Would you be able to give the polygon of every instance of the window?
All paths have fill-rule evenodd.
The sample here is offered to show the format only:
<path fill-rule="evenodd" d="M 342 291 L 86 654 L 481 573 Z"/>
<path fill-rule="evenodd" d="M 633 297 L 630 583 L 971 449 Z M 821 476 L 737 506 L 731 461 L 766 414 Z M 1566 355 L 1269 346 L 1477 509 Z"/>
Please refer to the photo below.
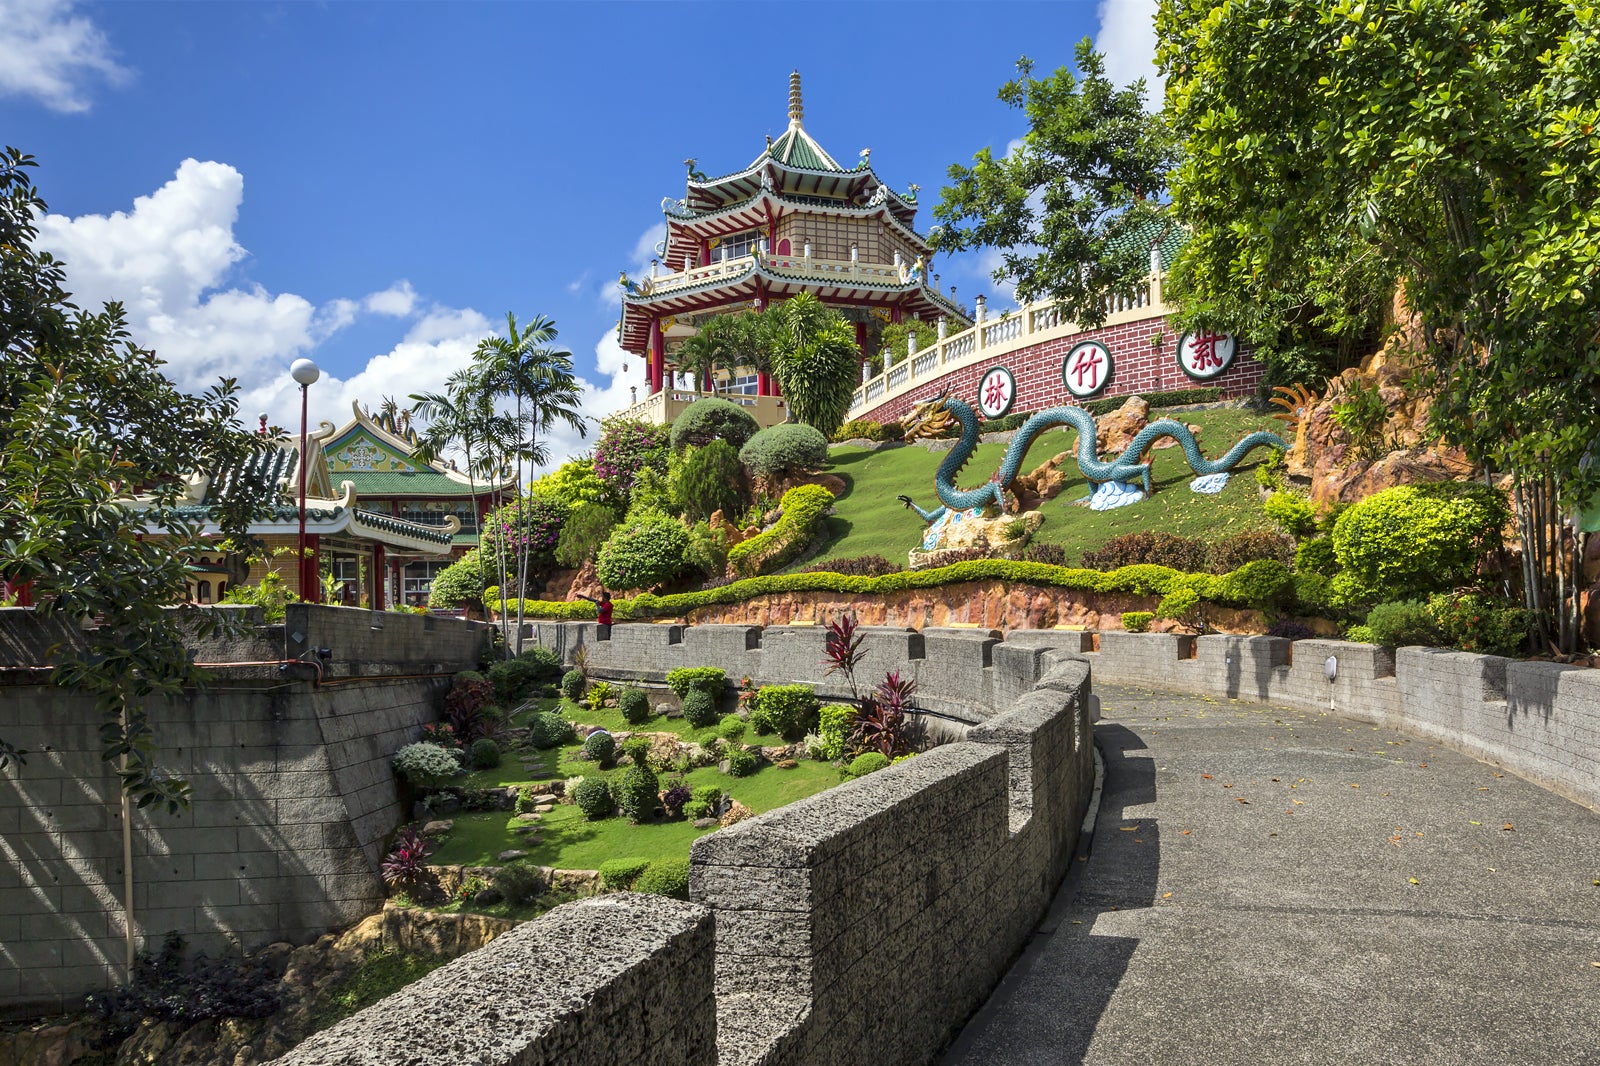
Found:
<path fill-rule="evenodd" d="M 751 374 L 734 377 L 725 384 L 723 391 L 729 394 L 756 395 L 758 391 L 757 375 Z"/>
<path fill-rule="evenodd" d="M 449 515 L 453 514 L 460 520 L 462 533 L 473 533 L 477 531 L 477 512 L 472 500 L 456 502 L 444 500 L 413 500 L 398 502 L 395 506 L 395 517 L 422 525 L 445 526 Z"/>
<path fill-rule="evenodd" d="M 448 565 L 451 561 L 420 561 L 408 563 L 404 568 L 402 578 L 403 586 L 402 590 L 403 602 L 410 606 L 426 606 L 433 578 Z"/>
<path fill-rule="evenodd" d="M 207 604 L 211 602 L 211 588 L 210 581 L 203 580 L 198 583 L 198 592 L 197 599 L 200 604 Z"/>
<path fill-rule="evenodd" d="M 751 230 L 743 233 L 731 235 L 723 238 L 718 246 L 712 250 L 713 260 L 720 260 L 725 254 L 727 258 L 732 259 L 751 255 L 756 247 L 759 239 L 759 231 Z"/>

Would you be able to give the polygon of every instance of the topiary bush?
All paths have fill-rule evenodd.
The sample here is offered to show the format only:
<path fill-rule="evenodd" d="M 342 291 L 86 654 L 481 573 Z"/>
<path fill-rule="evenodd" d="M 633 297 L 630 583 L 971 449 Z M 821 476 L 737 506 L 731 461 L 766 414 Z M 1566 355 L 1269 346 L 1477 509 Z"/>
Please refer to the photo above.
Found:
<path fill-rule="evenodd" d="M 1530 612 L 1494 596 L 1475 592 L 1435 594 L 1428 602 L 1429 613 L 1448 645 L 1470 652 L 1515 657 L 1525 653 L 1532 620 Z"/>
<path fill-rule="evenodd" d="M 1148 630 L 1155 617 L 1153 612 L 1143 611 L 1131 611 L 1122 613 L 1121 618 L 1122 625 L 1125 630 L 1132 632 L 1142 633 Z"/>
<path fill-rule="evenodd" d="M 480 738 L 473 743 L 470 752 L 470 763 L 476 769 L 491 769 L 499 766 L 501 762 L 501 747 L 495 740 L 488 738 Z"/>
<path fill-rule="evenodd" d="M 760 431 L 759 423 L 744 407 L 722 398 L 703 398 L 692 403 L 673 421 L 669 436 L 670 447 L 677 453 L 690 446 L 703 447 L 717 441 L 725 442 L 736 451 Z"/>
<path fill-rule="evenodd" d="M 587 685 L 587 678 L 582 671 L 575 669 L 568 671 L 563 675 L 560 686 L 562 696 L 569 701 L 576 703 L 581 699 Z"/>
<path fill-rule="evenodd" d="M 841 773 L 841 777 L 845 780 L 852 780 L 882 769 L 890 765 L 890 760 L 880 752 L 870 751 L 857 756 Z"/>
<path fill-rule="evenodd" d="M 793 685 L 767 685 L 758 690 L 751 713 L 750 725 L 761 733 L 776 732 L 792 742 L 817 727 L 819 704 L 814 691 L 808 684 Z"/>
<path fill-rule="evenodd" d="M 690 861 L 686 858 L 664 858 L 651 861 L 644 871 L 637 876 L 630 889 L 635 892 L 656 894 L 683 900 L 689 900 Z"/>
<path fill-rule="evenodd" d="M 1211 596 L 1239 603 L 1256 610 L 1273 611 L 1293 602 L 1295 594 L 1294 577 L 1285 563 L 1274 559 L 1257 559 L 1218 579 L 1210 591 Z"/>
<path fill-rule="evenodd" d="M 1286 532 L 1300 541 L 1315 535 L 1317 527 L 1316 506 L 1307 498 L 1291 492 L 1279 491 L 1269 496 L 1263 503 L 1263 512 Z"/>
<path fill-rule="evenodd" d="M 622 754 L 627 757 L 633 765 L 643 766 L 647 765 L 652 746 L 651 738 L 645 736 L 634 735 L 621 745 Z"/>
<path fill-rule="evenodd" d="M 397 775 L 417 790 L 428 791 L 442 787 L 460 773 L 461 765 L 454 751 L 435 744 L 420 742 L 407 745 L 399 750 L 392 759 L 392 765 Z"/>
<path fill-rule="evenodd" d="M 819 740 L 817 755 L 822 761 L 832 761 L 843 757 L 848 739 L 854 729 L 858 711 L 852 706 L 844 704 L 830 704 L 820 708 L 817 732 Z"/>
<path fill-rule="evenodd" d="M 537 749 L 547 749 L 557 747 L 571 742 L 575 734 L 572 724 L 557 713 L 547 711 L 533 715 L 528 724 L 528 739 Z"/>
<path fill-rule="evenodd" d="M 782 515 L 774 527 L 733 547 L 728 556 L 729 565 L 741 576 L 749 577 L 781 567 L 794 559 L 811 540 L 824 516 L 835 500 L 832 493 L 820 486 L 806 484 L 787 490 L 780 501 Z"/>
<path fill-rule="evenodd" d="M 717 728 L 717 735 L 721 738 L 735 744 L 741 741 L 749 727 L 747 722 L 737 715 L 731 714 L 722 718 Z"/>
<path fill-rule="evenodd" d="M 604 765 L 612 761 L 616 750 L 614 737 L 608 732 L 604 730 L 596 730 L 588 735 L 585 740 L 583 746 L 584 757 L 597 763 Z"/>
<path fill-rule="evenodd" d="M 640 589 L 651 588 L 673 580 L 684 571 L 689 543 L 689 534 L 680 522 L 660 512 L 646 511 L 633 516 L 615 530 L 599 551 L 596 564 L 598 576 L 603 584 L 612 589 Z"/>
<path fill-rule="evenodd" d="M 697 729 L 704 728 L 717 723 L 717 701 L 704 689 L 696 688 L 690 690 L 683 698 L 683 715 L 688 724 Z"/>
<path fill-rule="evenodd" d="M 598 776 L 584 776 L 573 790 L 574 803 L 586 817 L 592 820 L 599 820 L 612 816 L 615 810 L 616 804 L 609 785 L 605 779 Z"/>
<path fill-rule="evenodd" d="M 1341 571 L 1335 579 L 1335 592 L 1348 604 L 1409 600 L 1469 583 L 1481 559 L 1500 548 L 1502 531 L 1511 517 L 1503 492 L 1478 483 L 1449 482 L 1400 486 L 1383 490 L 1347 508 L 1333 525 L 1333 547 Z"/>
<path fill-rule="evenodd" d="M 720 695 L 726 682 L 726 674 L 724 670 L 714 667 L 678 667 L 667 672 L 666 681 L 667 685 L 680 699 L 686 698 L 691 690 L 700 689 L 714 696 Z"/>
<path fill-rule="evenodd" d="M 749 749 L 737 749 L 730 752 L 728 758 L 728 775 L 735 777 L 745 777 L 754 774 L 759 767 L 760 758 L 757 752 Z"/>
<path fill-rule="evenodd" d="M 1337 573 L 1339 566 L 1334 550 L 1332 537 L 1323 536 L 1304 541 L 1297 548 L 1294 561 L 1295 571 L 1303 573 L 1314 573 L 1327 576 Z"/>
<path fill-rule="evenodd" d="M 627 857 L 604 860 L 597 870 L 601 887 L 608 891 L 623 891 L 629 889 L 650 864 L 651 860 L 637 857 Z"/>
<path fill-rule="evenodd" d="M 736 515 L 745 500 L 742 488 L 744 471 L 735 448 L 725 441 L 718 440 L 686 452 L 680 461 L 675 462 L 669 480 L 669 491 L 673 499 L 691 521 L 704 521 L 720 510 L 726 515 Z"/>
<path fill-rule="evenodd" d="M 658 802 L 659 784 L 656 775 L 643 764 L 635 764 L 623 771 L 616 792 L 617 803 L 632 822 L 639 823 L 648 819 L 653 813 Z"/>
<path fill-rule="evenodd" d="M 820 468 L 828 462 L 827 440 L 819 431 L 808 425 L 797 423 L 782 423 L 763 430 L 753 436 L 739 451 L 739 460 L 753 475 L 761 477 L 778 477 Z"/>
<path fill-rule="evenodd" d="M 629 724 L 638 725 L 645 723 L 653 714 L 647 693 L 639 688 L 630 686 L 623 688 L 618 698 L 618 710 Z"/>
<path fill-rule="evenodd" d="M 1373 643 L 1394 647 L 1413 645 L 1438 645 L 1443 643 L 1443 635 L 1424 602 L 1418 601 L 1398 601 L 1375 605 L 1368 613 L 1365 625 Z"/>

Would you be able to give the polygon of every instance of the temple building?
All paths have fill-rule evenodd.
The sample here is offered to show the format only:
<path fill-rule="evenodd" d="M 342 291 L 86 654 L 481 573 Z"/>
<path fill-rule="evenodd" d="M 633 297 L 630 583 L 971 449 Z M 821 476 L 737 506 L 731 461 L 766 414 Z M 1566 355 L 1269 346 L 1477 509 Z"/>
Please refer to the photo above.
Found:
<path fill-rule="evenodd" d="M 791 74 L 788 129 L 742 170 L 708 179 L 690 159 L 685 197 L 662 201 L 668 232 L 648 277 L 635 281 L 622 275 L 623 305 L 618 337 L 624 349 L 645 359 L 647 395 L 626 414 L 668 423 L 690 402 L 712 392 L 745 405 L 763 426 L 786 418 L 776 383 L 751 369 L 672 389 L 677 348 L 714 315 L 761 309 L 801 292 L 811 292 L 854 324 L 863 362 L 875 351 L 883 326 L 912 319 L 945 323 L 950 332 L 966 329 L 972 321 L 954 298 L 939 291 L 927 240 L 916 232 L 917 186 L 896 193 L 871 168 L 869 149 L 847 170 L 805 130 L 799 72 Z"/>

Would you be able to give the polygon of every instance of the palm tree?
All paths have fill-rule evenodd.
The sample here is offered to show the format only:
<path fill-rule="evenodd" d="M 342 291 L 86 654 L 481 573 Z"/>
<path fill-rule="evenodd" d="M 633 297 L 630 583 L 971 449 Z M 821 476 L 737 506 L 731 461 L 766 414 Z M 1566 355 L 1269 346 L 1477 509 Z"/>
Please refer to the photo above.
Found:
<path fill-rule="evenodd" d="M 485 387 L 492 397 L 510 396 L 516 405 L 513 420 L 519 438 L 514 449 L 519 505 L 525 490 L 522 464 L 525 457 L 534 466 L 544 465 L 548 458 L 548 445 L 538 439 L 540 433 L 548 433 L 559 420 L 586 437 L 587 422 L 577 408 L 583 398 L 574 376 L 570 353 L 548 347 L 558 334 L 554 321 L 544 316 L 537 316 L 519 331 L 514 314 L 507 313 L 507 337 L 491 337 L 481 341 L 474 355 Z M 517 649 L 521 651 L 523 618 L 522 595 L 527 579 L 530 545 L 524 537 L 519 555 Z"/>
<path fill-rule="evenodd" d="M 494 414 L 491 395 L 482 386 L 481 375 L 469 367 L 455 371 L 447 380 L 445 391 L 412 394 L 410 414 L 424 423 L 424 431 L 418 434 L 413 457 L 424 464 L 438 460 L 449 450 L 460 446 L 465 452 L 466 466 L 475 512 L 482 512 L 477 480 L 480 475 L 493 479 L 501 464 L 496 457 L 503 452 L 509 428 L 508 420 Z M 481 551 L 479 557 L 480 588 L 487 584 Z M 502 562 L 502 588 L 504 584 L 504 567 Z"/>
<path fill-rule="evenodd" d="M 772 314 L 740 313 L 715 316 L 692 337 L 683 342 L 677 351 L 678 367 L 698 376 L 723 370 L 733 373 L 742 367 L 749 367 L 762 374 L 770 374 L 777 319 Z"/>

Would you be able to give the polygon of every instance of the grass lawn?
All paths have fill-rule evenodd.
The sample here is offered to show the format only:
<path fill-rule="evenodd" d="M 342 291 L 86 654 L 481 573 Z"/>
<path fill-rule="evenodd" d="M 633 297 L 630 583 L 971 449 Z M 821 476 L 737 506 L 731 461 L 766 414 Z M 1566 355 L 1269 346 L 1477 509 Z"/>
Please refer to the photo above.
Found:
<path fill-rule="evenodd" d="M 561 804 L 537 823 L 543 842 L 530 848 L 515 830 L 526 825 L 508 811 L 466 812 L 452 816 L 454 827 L 436 847 L 429 861 L 441 865 L 498 865 L 498 854 L 509 849 L 524 850 L 532 862 L 563 869 L 595 869 L 608 858 L 687 857 L 691 842 L 711 829 L 696 830 L 689 821 L 664 819 L 635 826 L 622 816 L 590 822 L 575 805 Z M 838 769 L 829 764 L 803 759 L 793 770 L 768 765 L 750 777 L 734 779 L 713 766 L 694 769 L 684 776 L 690 788 L 715 784 L 757 814 L 776 808 L 840 783 Z M 499 768 L 474 772 L 462 783 L 473 788 L 539 783 L 574 776 L 619 777 L 624 766 L 605 771 L 581 757 L 580 743 L 542 752 L 507 750 Z M 716 729 L 692 729 L 684 719 L 655 716 L 641 727 L 628 726 L 614 708 L 593 711 L 562 701 L 542 701 L 542 708 L 555 708 L 567 719 L 616 731 L 671 732 L 689 740 L 710 744 Z M 784 743 L 780 736 L 746 733 L 743 743 L 772 746 Z M 537 764 L 535 770 L 522 769 L 524 761 Z M 669 774 L 658 774 L 664 786 Z"/>
<path fill-rule="evenodd" d="M 1255 450 L 1238 468 L 1223 492 L 1214 496 L 1192 493 L 1187 486 L 1194 476 L 1178 446 L 1153 452 L 1153 498 L 1128 507 L 1098 513 L 1072 503 L 1087 496 L 1093 487 L 1080 473 L 1074 458 L 1062 466 L 1070 475 L 1064 492 L 1041 506 L 1045 521 L 1033 542 L 1062 545 L 1070 564 L 1077 564 L 1084 550 L 1095 548 L 1121 533 L 1158 530 L 1188 536 L 1216 536 L 1273 525 L 1262 513 L 1252 470 L 1266 450 Z M 931 453 L 920 445 L 879 450 L 834 445 L 827 471 L 843 479 L 847 488 L 829 517 L 822 549 L 789 569 L 798 569 L 824 560 L 878 554 L 901 566 L 920 541 L 924 523 L 895 499 L 905 493 L 929 510 L 938 505 L 933 475 L 948 453 Z M 1240 438 L 1256 430 L 1280 431 L 1282 424 L 1269 416 L 1234 407 L 1174 413 L 1169 417 L 1204 428 L 1196 438 L 1207 458 L 1218 458 Z M 974 487 L 988 478 L 998 467 L 1008 445 L 996 442 L 979 445 L 956 482 L 959 487 Z M 1026 473 L 1059 452 L 1076 450 L 1077 431 L 1055 427 L 1036 438 L 1021 468 Z"/>

